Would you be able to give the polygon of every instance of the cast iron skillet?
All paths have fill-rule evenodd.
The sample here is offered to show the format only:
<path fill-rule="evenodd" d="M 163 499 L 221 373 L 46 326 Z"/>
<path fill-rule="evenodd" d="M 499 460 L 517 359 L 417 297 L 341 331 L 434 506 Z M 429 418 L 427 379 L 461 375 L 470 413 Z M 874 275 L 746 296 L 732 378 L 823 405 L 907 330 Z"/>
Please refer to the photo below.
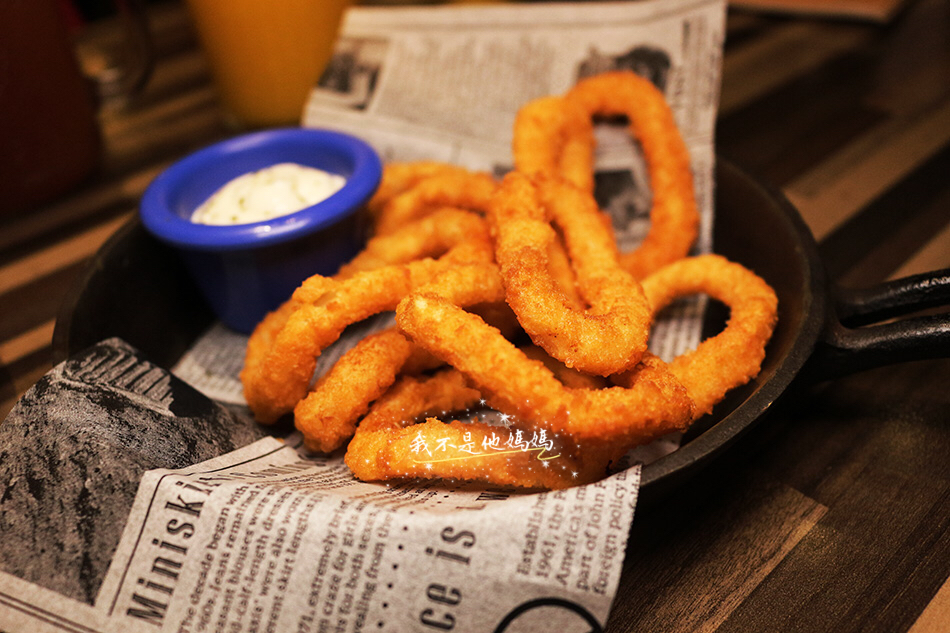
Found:
<path fill-rule="evenodd" d="M 760 420 L 793 382 L 820 381 L 868 368 L 909 360 L 950 356 L 950 314 L 919 317 L 867 327 L 858 327 L 938 305 L 950 304 L 950 269 L 909 278 L 861 291 L 843 292 L 828 285 L 813 237 L 796 211 L 780 194 L 766 187 L 728 161 L 720 160 L 717 169 L 715 251 L 752 268 L 772 285 L 779 297 L 779 320 L 758 378 L 732 393 L 686 435 L 683 447 L 643 468 L 641 493 L 647 500 L 661 497 L 691 476 Z M 60 311 L 52 341 L 55 363 L 109 336 L 120 336 L 162 367 L 170 367 L 214 318 L 173 253 L 149 236 L 135 219 L 123 227 L 100 249 Z"/>

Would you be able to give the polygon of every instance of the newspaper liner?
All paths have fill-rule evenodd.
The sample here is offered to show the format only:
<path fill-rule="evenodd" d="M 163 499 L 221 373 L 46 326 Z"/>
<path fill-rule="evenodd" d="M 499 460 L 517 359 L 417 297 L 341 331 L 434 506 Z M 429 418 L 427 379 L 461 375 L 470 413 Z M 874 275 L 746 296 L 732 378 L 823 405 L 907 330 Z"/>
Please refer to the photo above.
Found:
<path fill-rule="evenodd" d="M 639 483 L 639 465 L 596 484 L 543 494 L 517 494 L 476 486 L 446 487 L 437 481 L 385 485 L 356 482 L 338 455 L 314 458 L 299 451 L 294 437 L 284 442 L 271 438 L 180 471 L 149 471 L 143 479 L 112 564 L 93 607 L 4 573 L 0 577 L 8 601 L 0 606 L 0 625 L 12 630 L 129 631 L 297 631 L 422 630 L 498 631 L 601 630 L 617 586 Z M 662 86 L 690 151 L 702 220 L 697 252 L 711 248 L 713 141 L 725 12 L 723 0 L 658 0 L 654 1 L 460 8 L 357 8 L 348 12 L 334 60 L 304 110 L 302 124 L 351 131 L 368 140 L 388 160 L 436 159 L 501 174 L 510 168 L 510 135 L 516 108 L 534 97 L 565 92 L 582 74 L 632 66 Z M 648 226 L 649 197 L 642 158 L 622 129 L 598 128 L 598 202 L 612 214 L 622 249 L 639 241 Z M 184 357 L 173 372 L 215 400 L 243 404 L 237 376 L 246 340 L 216 325 Z M 667 359 L 696 344 L 700 333 L 702 302 L 692 302 L 657 327 L 650 345 Z M 319 374 L 365 332 L 380 328 L 389 314 L 357 326 L 320 357 Z M 657 456 L 675 448 L 673 441 L 646 448 Z"/>
<path fill-rule="evenodd" d="M 562 618 L 570 631 L 572 619 L 583 631 L 605 620 L 616 585 L 636 498 L 639 470 L 631 469 L 591 486 L 531 495 L 473 487 L 445 488 L 435 482 L 383 486 L 356 481 L 339 460 L 304 455 L 288 442 L 267 438 L 239 451 L 183 471 L 150 471 L 144 479 L 126 531 L 98 600 L 110 603 L 110 612 L 124 615 L 111 630 L 118 631 L 138 622 L 160 623 L 169 631 L 239 630 L 243 631 L 432 630 L 492 631 L 510 618 L 512 630 L 531 630 Z"/>

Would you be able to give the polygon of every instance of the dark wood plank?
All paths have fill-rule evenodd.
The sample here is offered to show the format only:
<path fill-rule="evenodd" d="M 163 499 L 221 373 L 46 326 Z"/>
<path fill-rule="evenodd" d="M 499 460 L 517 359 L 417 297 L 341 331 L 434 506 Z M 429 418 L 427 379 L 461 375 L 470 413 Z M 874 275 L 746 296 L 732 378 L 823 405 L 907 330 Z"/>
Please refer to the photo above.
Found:
<path fill-rule="evenodd" d="M 950 173 L 950 144 L 944 149 L 826 237 L 820 245 L 819 250 L 830 276 L 849 286 L 865 286 L 881 281 L 950 222 L 950 183 L 945 176 Z"/>
<path fill-rule="evenodd" d="M 27 331 L 40 323 L 56 318 L 61 305 L 62 299 L 75 283 L 86 264 L 86 259 L 29 283 L 16 288 L 7 293 L 0 295 L 0 305 L 15 306 L 0 322 L 0 340 L 10 339 Z"/>
<path fill-rule="evenodd" d="M 859 53 L 846 53 L 833 58 L 812 73 L 800 77 L 748 105 L 725 115 L 717 124 L 717 150 L 777 186 L 783 186 L 832 155 L 836 149 L 852 141 L 887 119 L 887 113 L 864 103 L 861 97 L 867 92 L 872 78 L 873 68 L 867 56 Z"/>
<path fill-rule="evenodd" d="M 787 421 L 750 463 L 828 507 L 827 513 L 719 631 L 904 631 L 911 626 L 950 574 L 950 536 L 945 528 L 950 520 L 950 438 L 950 394 L 937 392 L 950 376 L 950 361 L 940 360 L 877 370 L 842 380 L 812 395 L 805 405 L 794 407 L 795 420 Z"/>
<path fill-rule="evenodd" d="M 742 603 L 809 531 L 825 510 L 821 505 L 790 488 L 765 477 L 751 478 L 744 474 L 719 482 L 714 488 L 701 484 L 670 503 L 637 516 L 628 547 L 623 577 L 607 629 L 611 631 L 712 631 L 729 618 L 732 610 Z"/>
<path fill-rule="evenodd" d="M 51 359 L 52 353 L 51 346 L 45 346 L 9 364 L 0 364 L 0 423 L 5 418 L 20 396 L 24 393 L 52 367 Z"/>

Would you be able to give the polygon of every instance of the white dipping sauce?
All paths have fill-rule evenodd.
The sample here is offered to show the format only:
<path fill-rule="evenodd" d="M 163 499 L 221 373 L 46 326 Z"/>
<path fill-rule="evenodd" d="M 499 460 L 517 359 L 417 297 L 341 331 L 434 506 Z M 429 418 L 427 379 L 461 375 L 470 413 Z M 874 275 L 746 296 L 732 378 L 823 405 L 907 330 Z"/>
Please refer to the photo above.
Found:
<path fill-rule="evenodd" d="M 252 223 L 271 219 L 295 212 L 324 200 L 340 189 L 345 183 L 345 177 L 295 163 L 282 163 L 237 177 L 226 184 L 194 211 L 191 222 L 213 225 L 231 225 Z"/>

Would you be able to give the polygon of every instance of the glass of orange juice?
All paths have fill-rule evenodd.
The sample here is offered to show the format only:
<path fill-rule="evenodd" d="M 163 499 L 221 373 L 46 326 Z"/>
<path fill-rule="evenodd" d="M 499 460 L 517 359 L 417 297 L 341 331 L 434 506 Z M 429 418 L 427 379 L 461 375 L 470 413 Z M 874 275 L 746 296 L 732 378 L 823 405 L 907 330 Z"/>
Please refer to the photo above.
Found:
<path fill-rule="evenodd" d="M 343 13 L 352 0 L 187 0 L 203 48 L 207 56 L 222 104 L 231 122 L 241 129 L 299 123 L 307 96 L 330 58 Z"/>

